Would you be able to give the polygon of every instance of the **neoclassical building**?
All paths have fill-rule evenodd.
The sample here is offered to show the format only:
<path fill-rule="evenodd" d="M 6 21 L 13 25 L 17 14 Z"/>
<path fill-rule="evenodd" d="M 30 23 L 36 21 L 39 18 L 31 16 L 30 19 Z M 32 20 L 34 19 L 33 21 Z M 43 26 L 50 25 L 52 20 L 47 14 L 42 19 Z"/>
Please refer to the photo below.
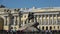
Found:
<path fill-rule="evenodd" d="M 15 9 L 7 8 L 0 8 L 0 30 L 3 30 L 1 29 L 5 30 L 9 30 L 11 26 L 14 30 L 14 27 L 17 31 L 18 30 L 22 27 L 26 25 L 29 23 L 28 20 L 28 16 L 29 12 L 34 13 L 34 17 L 36 17 L 32 20 L 30 20 L 30 24 L 36 21 L 40 24 L 37 26 L 40 30 L 60 30 L 60 8 L 58 7 L 50 7 L 42 8 L 38 8 L 32 7 L 34 8 L 15 8 L 17 9 L 13 8 Z M 30 25 L 28 25 L 28 26 L 29 26 Z"/>

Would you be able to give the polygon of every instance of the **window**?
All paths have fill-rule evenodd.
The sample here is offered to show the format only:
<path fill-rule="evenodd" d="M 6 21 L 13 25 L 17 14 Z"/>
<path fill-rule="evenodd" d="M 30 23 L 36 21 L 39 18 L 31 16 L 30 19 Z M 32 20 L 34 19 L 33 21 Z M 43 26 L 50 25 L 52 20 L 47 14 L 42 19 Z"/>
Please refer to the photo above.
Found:
<path fill-rule="evenodd" d="M 48 25 L 48 19 L 46 19 L 46 25 Z"/>
<path fill-rule="evenodd" d="M 20 22 L 23 23 L 23 21 Z"/>
<path fill-rule="evenodd" d="M 52 30 L 52 26 L 50 26 L 50 30 Z"/>
<path fill-rule="evenodd" d="M 58 23 L 56 24 L 60 25 L 60 19 L 58 19 Z"/>
<path fill-rule="evenodd" d="M 42 17 L 42 25 L 45 25 L 44 19 Z"/>
<path fill-rule="evenodd" d="M 40 30 L 40 25 L 39 28 Z"/>
<path fill-rule="evenodd" d="M 21 26 L 23 25 L 23 21 L 20 22 L 22 23 L 18 23 L 22 25 Z"/>
<path fill-rule="evenodd" d="M 34 19 L 31 19 L 31 22 L 34 22 Z"/>
<path fill-rule="evenodd" d="M 59 30 L 59 25 L 58 28 Z"/>
<path fill-rule="evenodd" d="M 13 25 L 14 23 L 14 16 L 12 16 L 11 21 L 11 23 L 9 24 Z"/>
<path fill-rule="evenodd" d="M 39 23 L 41 26 L 41 20 L 40 18 Z"/>
<path fill-rule="evenodd" d="M 55 25 L 54 28 L 55 30 Z"/>
<path fill-rule="evenodd" d="M 44 30 L 44 26 L 43 25 L 42 30 Z"/>
<path fill-rule="evenodd" d="M 15 30 L 18 28 L 14 27 Z"/>
<path fill-rule="evenodd" d="M 53 24 L 52 23 L 52 19 L 50 19 L 50 21 L 49 25 Z"/>
<path fill-rule="evenodd" d="M 56 19 L 54 19 L 54 24 L 53 22 L 54 26 L 56 23 Z"/>
<path fill-rule="evenodd" d="M 26 18 L 26 15 L 23 17 Z"/>
<path fill-rule="evenodd" d="M 48 30 L 48 26 L 46 26 L 46 30 Z"/>
<path fill-rule="evenodd" d="M 23 24 L 23 20 L 22 19 L 21 24 Z"/>
<path fill-rule="evenodd" d="M 26 20 L 25 23 L 26 25 Z"/>

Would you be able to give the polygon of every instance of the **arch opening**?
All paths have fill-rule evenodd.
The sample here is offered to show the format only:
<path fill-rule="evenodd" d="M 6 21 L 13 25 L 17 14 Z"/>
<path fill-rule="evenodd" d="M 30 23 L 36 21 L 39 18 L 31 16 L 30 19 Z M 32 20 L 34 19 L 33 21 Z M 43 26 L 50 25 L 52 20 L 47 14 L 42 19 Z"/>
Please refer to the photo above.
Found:
<path fill-rule="evenodd" d="M 50 30 L 52 30 L 52 26 L 50 26 Z"/>
<path fill-rule="evenodd" d="M 4 23 L 4 19 L 0 17 L 0 30 L 3 30 Z"/>
<path fill-rule="evenodd" d="M 48 30 L 48 26 L 46 26 L 46 30 Z"/>
<path fill-rule="evenodd" d="M 44 30 L 44 26 L 43 25 L 42 30 Z"/>
<path fill-rule="evenodd" d="M 59 25 L 58 28 L 59 30 Z"/>

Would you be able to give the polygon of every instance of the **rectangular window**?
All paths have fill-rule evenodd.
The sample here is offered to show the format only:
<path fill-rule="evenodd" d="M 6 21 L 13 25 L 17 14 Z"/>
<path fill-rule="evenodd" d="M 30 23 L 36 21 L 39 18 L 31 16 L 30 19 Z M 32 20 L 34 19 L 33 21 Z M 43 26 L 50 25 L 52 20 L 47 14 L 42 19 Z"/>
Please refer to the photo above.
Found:
<path fill-rule="evenodd" d="M 48 25 L 48 19 L 46 19 L 46 25 Z"/>
<path fill-rule="evenodd" d="M 13 25 L 14 23 L 14 16 L 12 16 L 10 21 L 11 23 L 9 24 Z"/>
<path fill-rule="evenodd" d="M 54 19 L 53 25 L 57 24 L 56 23 L 56 19 Z"/>
<path fill-rule="evenodd" d="M 39 23 L 41 26 L 41 20 L 40 18 Z"/>
<path fill-rule="evenodd" d="M 14 17 L 16 17 L 15 24 L 16 26 L 17 24 L 17 16 Z"/>
<path fill-rule="evenodd" d="M 52 19 L 50 19 L 49 25 L 53 24 L 52 23 Z"/>
<path fill-rule="evenodd" d="M 58 19 L 58 21 L 57 25 L 60 25 L 60 19 Z"/>
<path fill-rule="evenodd" d="M 45 19 L 43 19 L 42 24 L 43 25 L 45 25 Z"/>

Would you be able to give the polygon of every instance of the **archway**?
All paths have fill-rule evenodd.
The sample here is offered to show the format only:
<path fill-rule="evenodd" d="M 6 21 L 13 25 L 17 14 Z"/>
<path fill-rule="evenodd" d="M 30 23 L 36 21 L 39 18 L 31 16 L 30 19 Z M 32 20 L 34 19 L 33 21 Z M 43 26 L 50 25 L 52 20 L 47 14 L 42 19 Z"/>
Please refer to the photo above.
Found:
<path fill-rule="evenodd" d="M 48 26 L 46 26 L 46 30 L 48 30 Z"/>
<path fill-rule="evenodd" d="M 44 30 L 44 26 L 42 26 L 42 30 Z"/>
<path fill-rule="evenodd" d="M 0 17 L 0 30 L 3 30 L 4 23 L 4 19 Z"/>
<path fill-rule="evenodd" d="M 52 30 L 52 26 L 50 26 L 50 30 Z"/>

